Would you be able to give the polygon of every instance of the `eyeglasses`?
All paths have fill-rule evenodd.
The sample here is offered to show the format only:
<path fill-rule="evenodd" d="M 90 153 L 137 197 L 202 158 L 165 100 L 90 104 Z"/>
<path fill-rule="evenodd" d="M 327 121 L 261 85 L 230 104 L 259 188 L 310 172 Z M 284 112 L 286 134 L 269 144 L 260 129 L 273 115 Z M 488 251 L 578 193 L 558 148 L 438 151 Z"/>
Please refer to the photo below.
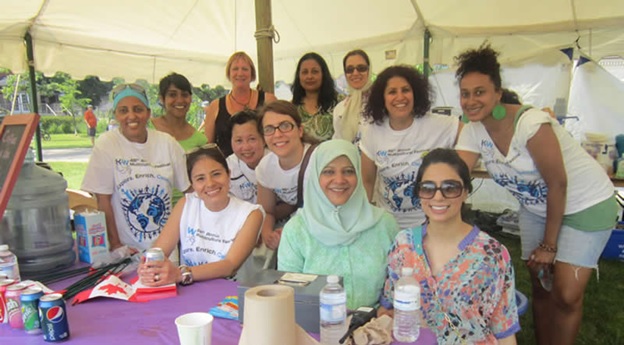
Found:
<path fill-rule="evenodd" d="M 286 133 L 291 131 L 295 128 L 295 124 L 292 123 L 288 121 L 282 121 L 282 122 L 277 125 L 279 126 L 268 125 L 264 127 L 263 128 L 263 134 L 267 136 L 273 135 L 278 128 L 281 133 Z"/>
<path fill-rule="evenodd" d="M 351 74 L 355 72 L 355 70 L 356 70 L 361 73 L 364 73 L 368 71 L 369 70 L 369 66 L 365 65 L 358 65 L 356 66 L 347 66 L 345 69 L 345 73 L 347 74 Z"/>
<path fill-rule="evenodd" d="M 417 190 L 419 198 L 424 199 L 432 199 L 435 195 L 438 190 L 442 193 L 443 197 L 451 199 L 452 198 L 456 198 L 462 195 L 464 188 L 463 184 L 459 181 L 453 180 L 443 180 L 440 186 L 436 186 L 435 182 L 429 181 L 424 181 L 420 182 L 417 186 Z"/>

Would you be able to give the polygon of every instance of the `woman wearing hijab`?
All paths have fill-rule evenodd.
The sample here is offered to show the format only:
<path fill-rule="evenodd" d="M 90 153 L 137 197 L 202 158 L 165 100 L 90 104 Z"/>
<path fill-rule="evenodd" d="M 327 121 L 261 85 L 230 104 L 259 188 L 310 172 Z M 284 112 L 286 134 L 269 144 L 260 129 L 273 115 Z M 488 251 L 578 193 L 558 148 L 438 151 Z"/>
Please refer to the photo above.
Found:
<path fill-rule="evenodd" d="M 360 158 L 357 148 L 352 144 L 344 140 L 330 140 L 319 145 L 311 156 L 308 168 L 309 177 L 304 185 L 304 206 L 285 224 L 278 253 L 278 269 L 284 271 L 328 275 L 332 274 L 342 276 L 347 296 L 347 308 L 352 309 L 376 304 L 384 284 L 387 253 L 399 228 L 393 217 L 385 211 L 370 204 L 362 184 L 360 168 Z"/>
<path fill-rule="evenodd" d="M 363 120 L 363 111 L 369 95 L 369 90 L 372 84 L 370 69 L 370 61 L 368 55 L 362 50 L 358 49 L 348 52 L 343 59 L 343 68 L 348 85 L 347 89 L 349 95 L 342 101 L 335 106 L 333 113 L 334 139 L 342 139 L 353 142 L 356 146 L 361 137 L 362 127 L 369 123 Z"/>

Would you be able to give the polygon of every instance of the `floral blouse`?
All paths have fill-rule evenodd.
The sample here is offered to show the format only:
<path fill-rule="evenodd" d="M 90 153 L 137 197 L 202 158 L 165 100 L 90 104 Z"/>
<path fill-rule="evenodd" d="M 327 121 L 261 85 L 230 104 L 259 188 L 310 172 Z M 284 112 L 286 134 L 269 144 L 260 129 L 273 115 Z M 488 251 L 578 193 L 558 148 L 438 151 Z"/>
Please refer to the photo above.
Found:
<path fill-rule="evenodd" d="M 414 275 L 421 287 L 421 308 L 428 327 L 435 333 L 439 344 L 489 344 L 496 343 L 496 339 L 506 338 L 520 330 L 515 297 L 514 273 L 510 256 L 506 248 L 496 240 L 475 227 L 462 241 L 458 247 L 461 252 L 454 258 L 444 265 L 442 272 L 434 276 L 431 271 L 426 254 L 422 248 L 422 240 L 426 235 L 426 225 L 421 228 L 403 230 L 396 237 L 388 258 L 388 273 L 380 303 L 386 308 L 392 308 L 394 285 L 399 278 L 402 266 L 414 267 Z M 414 236 L 421 233 L 422 237 L 414 242 Z"/>
<path fill-rule="evenodd" d="M 302 124 L 306 133 L 307 133 L 316 139 L 322 142 L 331 139 L 334 133 L 333 122 L 333 109 L 325 113 L 320 111 L 314 114 L 311 114 L 306 111 L 303 105 L 298 105 L 298 111 L 302 119 Z"/>

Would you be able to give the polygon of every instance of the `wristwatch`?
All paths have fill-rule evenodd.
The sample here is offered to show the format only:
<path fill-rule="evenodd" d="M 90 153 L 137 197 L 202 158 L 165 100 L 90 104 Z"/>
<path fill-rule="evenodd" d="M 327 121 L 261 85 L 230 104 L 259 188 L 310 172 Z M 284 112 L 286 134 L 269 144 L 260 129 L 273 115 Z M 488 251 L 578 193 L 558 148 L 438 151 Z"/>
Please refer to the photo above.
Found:
<path fill-rule="evenodd" d="M 180 267 L 179 265 L 180 272 L 181 270 L 182 279 L 180 283 L 182 285 L 189 285 L 193 283 L 193 278 L 192 273 L 190 267 L 189 267 L 185 265 L 181 265 Z"/>

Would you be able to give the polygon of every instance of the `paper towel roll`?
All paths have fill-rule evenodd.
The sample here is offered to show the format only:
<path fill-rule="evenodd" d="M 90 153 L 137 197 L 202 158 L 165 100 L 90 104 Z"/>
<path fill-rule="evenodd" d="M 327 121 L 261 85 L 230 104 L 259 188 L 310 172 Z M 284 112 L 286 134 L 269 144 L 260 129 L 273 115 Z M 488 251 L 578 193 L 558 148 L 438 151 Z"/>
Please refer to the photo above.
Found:
<path fill-rule="evenodd" d="M 294 288 L 282 285 L 262 285 L 250 289 L 245 292 L 245 300 L 243 332 L 239 344 L 270 345 L 280 344 L 289 345 L 295 345 L 297 342 L 295 317 L 294 294 Z"/>

